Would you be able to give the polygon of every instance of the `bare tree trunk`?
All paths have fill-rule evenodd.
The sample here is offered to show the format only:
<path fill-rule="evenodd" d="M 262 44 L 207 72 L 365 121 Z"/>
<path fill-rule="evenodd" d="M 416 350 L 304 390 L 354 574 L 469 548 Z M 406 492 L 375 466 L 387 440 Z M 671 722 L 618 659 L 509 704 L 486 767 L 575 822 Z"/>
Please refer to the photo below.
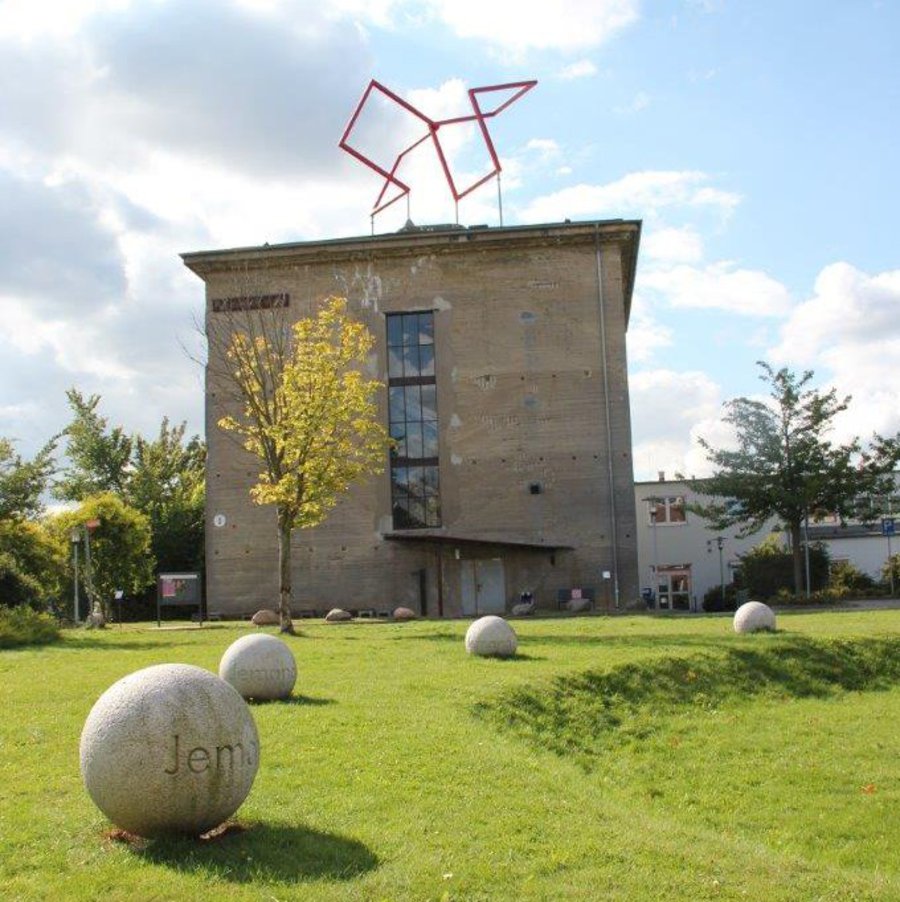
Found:
<path fill-rule="evenodd" d="M 801 535 L 801 523 L 792 523 L 790 526 L 792 553 L 793 573 L 795 594 L 799 596 L 804 594 L 805 589 L 804 582 L 804 554 Z"/>
<path fill-rule="evenodd" d="M 281 633 L 295 634 L 291 616 L 291 598 L 292 592 L 291 569 L 291 549 L 292 517 L 286 511 L 279 507 L 277 511 L 279 544 L 279 603 L 280 629 Z"/>

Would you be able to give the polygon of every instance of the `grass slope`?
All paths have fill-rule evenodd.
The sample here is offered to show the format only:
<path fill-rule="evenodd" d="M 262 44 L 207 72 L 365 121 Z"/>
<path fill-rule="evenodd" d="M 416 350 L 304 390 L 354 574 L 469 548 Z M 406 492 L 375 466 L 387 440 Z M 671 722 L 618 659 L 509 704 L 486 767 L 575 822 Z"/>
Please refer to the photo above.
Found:
<path fill-rule="evenodd" d="M 727 618 L 584 618 L 517 622 L 521 655 L 512 661 L 467 658 L 461 647 L 467 623 L 304 625 L 305 636 L 290 640 L 300 674 L 293 701 L 252 706 L 262 741 L 262 765 L 251 795 L 236 817 L 240 827 L 215 841 L 117 842 L 81 786 L 77 758 L 80 729 L 95 699 L 115 680 L 140 667 L 168 661 L 192 663 L 215 671 L 223 650 L 247 629 L 220 625 L 185 631 L 129 629 L 67 634 L 59 645 L 0 653 L 0 877 L 3 899 L 172 899 L 446 900 L 545 899 L 900 899 L 900 676 L 897 669 L 900 612 L 782 616 L 779 634 L 736 638 Z"/>

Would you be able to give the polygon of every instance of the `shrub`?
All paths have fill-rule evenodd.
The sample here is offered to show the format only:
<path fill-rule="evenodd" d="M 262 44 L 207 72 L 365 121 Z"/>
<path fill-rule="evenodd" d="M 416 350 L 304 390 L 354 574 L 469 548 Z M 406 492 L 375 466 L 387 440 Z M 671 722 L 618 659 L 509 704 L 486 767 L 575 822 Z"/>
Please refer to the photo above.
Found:
<path fill-rule="evenodd" d="M 856 594 L 866 594 L 876 587 L 875 581 L 849 561 L 838 561 L 831 565 L 827 589 L 829 593 L 834 593 L 840 597 L 845 597 Z"/>
<path fill-rule="evenodd" d="M 889 590 L 892 581 L 891 577 L 893 576 L 894 593 L 900 592 L 900 554 L 892 554 L 889 559 L 882 568 L 882 580 Z"/>
<path fill-rule="evenodd" d="M 765 541 L 741 557 L 741 565 L 737 580 L 740 587 L 748 590 L 752 599 L 768 599 L 773 598 L 784 592 L 791 596 L 794 592 L 793 561 L 791 554 L 778 543 Z M 829 566 L 829 558 L 827 550 L 823 545 L 816 543 L 809 546 L 810 579 L 812 592 L 824 589 L 828 582 Z"/>
<path fill-rule="evenodd" d="M 712 587 L 705 593 L 702 604 L 703 610 L 707 612 L 712 612 L 733 611 L 737 609 L 737 589 L 734 583 L 730 583 L 725 586 L 724 599 L 722 595 L 722 587 L 719 585 Z"/>
<path fill-rule="evenodd" d="M 14 608 L 0 608 L 0 649 L 19 646 L 47 644 L 56 641 L 60 638 L 59 627 L 55 620 L 48 615 L 36 612 L 25 606 Z"/>
<path fill-rule="evenodd" d="M 8 552 L 0 551 L 0 607 L 10 607 L 26 606 L 36 607 L 40 606 L 42 593 L 40 584 L 36 578 L 23 570 L 18 561 Z"/>
<path fill-rule="evenodd" d="M 3 520 L 0 524 L 0 606 L 11 607 L 26 605 L 36 609 L 46 609 L 50 602 L 58 597 L 62 568 L 57 546 L 41 523 L 31 521 Z"/>

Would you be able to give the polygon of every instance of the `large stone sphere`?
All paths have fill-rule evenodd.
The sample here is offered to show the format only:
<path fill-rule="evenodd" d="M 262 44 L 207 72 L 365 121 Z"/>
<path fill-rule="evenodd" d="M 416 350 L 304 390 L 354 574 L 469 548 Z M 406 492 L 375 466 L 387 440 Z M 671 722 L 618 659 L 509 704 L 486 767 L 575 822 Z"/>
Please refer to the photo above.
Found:
<path fill-rule="evenodd" d="M 248 634 L 234 641 L 225 652 L 219 664 L 219 676 L 231 685 L 246 699 L 266 700 L 281 699 L 289 697 L 296 681 L 297 673 L 295 660 L 290 649 L 283 640 L 268 634 Z"/>
<path fill-rule="evenodd" d="M 757 601 L 750 601 L 741 605 L 734 614 L 733 624 L 735 633 L 747 633 L 759 631 L 773 631 L 777 628 L 775 615 L 771 608 L 765 604 Z"/>
<path fill-rule="evenodd" d="M 483 656 L 510 657 L 516 655 L 517 643 L 517 636 L 513 629 L 503 618 L 493 615 L 487 615 L 473 622 L 468 628 L 465 638 L 465 648 L 468 653 Z"/>
<path fill-rule="evenodd" d="M 270 609 L 261 609 L 254 614 L 250 621 L 255 625 L 259 626 L 280 625 L 280 617 L 278 613 Z"/>
<path fill-rule="evenodd" d="M 236 811 L 250 791 L 259 763 L 258 733 L 248 706 L 234 688 L 208 671 L 185 664 L 163 664 L 139 670 L 113 684 L 97 701 L 84 724 L 80 745 L 81 774 L 90 797 L 105 815 L 120 828 L 141 836 L 175 833 L 199 835 L 222 823 Z"/>

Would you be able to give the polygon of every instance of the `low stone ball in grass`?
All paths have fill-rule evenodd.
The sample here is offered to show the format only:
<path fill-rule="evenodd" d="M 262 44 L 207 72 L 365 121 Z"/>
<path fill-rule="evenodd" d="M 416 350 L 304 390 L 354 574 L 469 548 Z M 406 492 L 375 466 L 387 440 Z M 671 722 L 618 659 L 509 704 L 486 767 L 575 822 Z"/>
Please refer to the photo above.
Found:
<path fill-rule="evenodd" d="M 249 708 L 234 687 L 204 669 L 186 664 L 162 664 L 136 671 L 113 684 L 95 703 L 83 727 L 80 744 L 80 766 L 85 787 L 95 804 L 118 827 L 136 835 L 149 837 L 166 834 L 202 835 L 232 816 L 250 792 L 259 764 L 259 735 Z"/>
<path fill-rule="evenodd" d="M 760 631 L 776 631 L 776 619 L 773 610 L 766 604 L 756 601 L 750 601 L 741 605 L 734 614 L 733 625 L 735 633 L 748 633 Z"/>
<path fill-rule="evenodd" d="M 251 619 L 252 623 L 257 626 L 263 626 L 280 625 L 280 617 L 278 613 L 273 610 L 267 609 L 261 609 L 255 613 Z"/>
<path fill-rule="evenodd" d="M 352 621 L 352 614 L 345 610 L 338 608 L 332 608 L 326 615 L 324 619 L 326 623 L 340 623 Z"/>
<path fill-rule="evenodd" d="M 468 628 L 465 638 L 465 646 L 467 653 L 481 656 L 504 657 L 511 657 L 516 654 L 517 644 L 517 637 L 515 632 L 505 619 L 495 615 L 487 615 L 473 622 Z"/>
<path fill-rule="evenodd" d="M 297 670 L 294 657 L 288 645 L 280 638 L 267 634 L 254 634 L 240 637 L 228 647 L 220 661 L 219 676 L 235 688 L 244 699 L 267 700 L 285 699 L 289 697 L 296 682 Z"/>
<path fill-rule="evenodd" d="M 403 622 L 417 619 L 416 613 L 408 607 L 400 606 L 393 611 L 392 617 L 396 621 Z"/>

